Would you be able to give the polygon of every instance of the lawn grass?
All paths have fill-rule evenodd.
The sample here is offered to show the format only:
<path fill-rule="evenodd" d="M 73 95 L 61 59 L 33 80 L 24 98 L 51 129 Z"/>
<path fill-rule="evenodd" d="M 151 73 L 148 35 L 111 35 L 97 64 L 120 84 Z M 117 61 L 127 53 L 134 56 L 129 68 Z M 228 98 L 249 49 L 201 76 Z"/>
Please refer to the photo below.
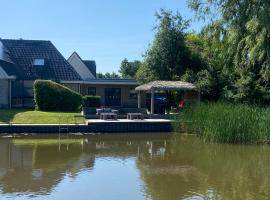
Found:
<path fill-rule="evenodd" d="M 200 136 L 207 141 L 229 143 L 270 143 L 270 108 L 265 108 L 257 106 L 253 106 L 241 104 L 217 103 L 202 103 L 196 106 L 192 106 L 179 115 L 179 125 L 183 122 L 188 121 L 186 125 L 193 130 L 196 134 Z"/>
<path fill-rule="evenodd" d="M 77 112 L 47 112 L 31 110 L 23 109 L 0 109 L 0 123 L 5 123 L 26 124 L 60 124 L 58 123 L 67 124 L 84 123 L 85 119 L 81 117 L 76 119 L 75 120 L 74 115 L 78 115 L 81 113 Z"/>

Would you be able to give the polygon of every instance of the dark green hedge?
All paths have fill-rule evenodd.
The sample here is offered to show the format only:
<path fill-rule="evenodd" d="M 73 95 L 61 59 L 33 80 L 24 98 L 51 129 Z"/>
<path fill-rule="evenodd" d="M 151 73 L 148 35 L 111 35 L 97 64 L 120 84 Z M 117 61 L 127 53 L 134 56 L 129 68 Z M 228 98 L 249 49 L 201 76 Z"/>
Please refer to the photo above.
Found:
<path fill-rule="evenodd" d="M 100 107 L 101 105 L 101 97 L 99 96 L 84 96 L 83 99 L 83 106 L 86 107 Z"/>
<path fill-rule="evenodd" d="M 73 111 L 77 110 L 81 107 L 82 103 L 82 96 L 76 92 L 75 92 L 64 86 L 52 81 L 46 80 L 36 80 L 34 83 L 34 99 L 36 104 L 36 108 L 39 110 L 48 111 Z"/>

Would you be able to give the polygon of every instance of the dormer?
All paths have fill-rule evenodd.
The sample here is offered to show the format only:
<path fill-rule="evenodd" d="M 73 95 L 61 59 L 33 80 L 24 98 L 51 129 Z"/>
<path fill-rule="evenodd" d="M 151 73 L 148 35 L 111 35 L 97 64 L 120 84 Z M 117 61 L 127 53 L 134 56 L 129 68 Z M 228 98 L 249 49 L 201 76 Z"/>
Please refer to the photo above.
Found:
<path fill-rule="evenodd" d="M 41 58 L 36 58 L 35 60 L 34 58 L 33 65 L 36 66 L 45 66 L 45 59 Z"/>

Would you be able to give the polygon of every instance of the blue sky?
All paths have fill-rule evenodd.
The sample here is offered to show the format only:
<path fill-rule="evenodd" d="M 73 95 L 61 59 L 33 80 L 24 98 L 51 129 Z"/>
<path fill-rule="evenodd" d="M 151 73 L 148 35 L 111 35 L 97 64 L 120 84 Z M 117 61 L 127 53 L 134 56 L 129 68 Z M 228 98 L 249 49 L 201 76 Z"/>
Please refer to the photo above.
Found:
<path fill-rule="evenodd" d="M 52 41 L 55 45 L 66 58 L 74 51 L 80 54 L 83 59 L 89 59 L 96 60 L 98 72 L 117 72 L 121 61 L 125 58 L 132 60 L 137 59 L 141 60 L 143 54 L 154 37 L 155 13 L 161 8 L 180 12 L 184 18 L 191 18 L 193 15 L 187 7 L 186 0 L 71 0 L 0 0 L 1 7 L 0 17 L 1 21 L 0 38 L 22 39 L 39 39 Z M 191 29 L 199 30 L 203 23 L 195 22 L 191 25 Z"/>

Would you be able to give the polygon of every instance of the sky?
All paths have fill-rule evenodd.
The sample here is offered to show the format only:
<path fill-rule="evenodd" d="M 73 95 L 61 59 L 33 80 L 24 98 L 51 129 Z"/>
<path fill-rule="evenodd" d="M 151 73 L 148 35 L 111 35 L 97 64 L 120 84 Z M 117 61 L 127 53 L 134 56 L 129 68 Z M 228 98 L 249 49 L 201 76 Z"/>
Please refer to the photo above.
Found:
<path fill-rule="evenodd" d="M 186 0 L 7 0 L 0 0 L 1 9 L 0 16 L 1 22 L 0 37 L 4 39 L 27 39 L 50 40 L 63 55 L 67 59 L 75 50 L 84 60 L 95 60 L 97 65 L 97 72 L 118 72 L 121 61 L 125 58 L 131 61 L 136 59 L 141 61 L 143 54 L 153 40 L 155 31 L 153 29 L 156 24 L 155 13 L 162 8 L 174 11 L 178 10 L 185 19 L 192 19 L 193 13 L 188 9 Z M 202 26 L 202 22 L 193 22 L 190 29 L 198 31 Z"/>

